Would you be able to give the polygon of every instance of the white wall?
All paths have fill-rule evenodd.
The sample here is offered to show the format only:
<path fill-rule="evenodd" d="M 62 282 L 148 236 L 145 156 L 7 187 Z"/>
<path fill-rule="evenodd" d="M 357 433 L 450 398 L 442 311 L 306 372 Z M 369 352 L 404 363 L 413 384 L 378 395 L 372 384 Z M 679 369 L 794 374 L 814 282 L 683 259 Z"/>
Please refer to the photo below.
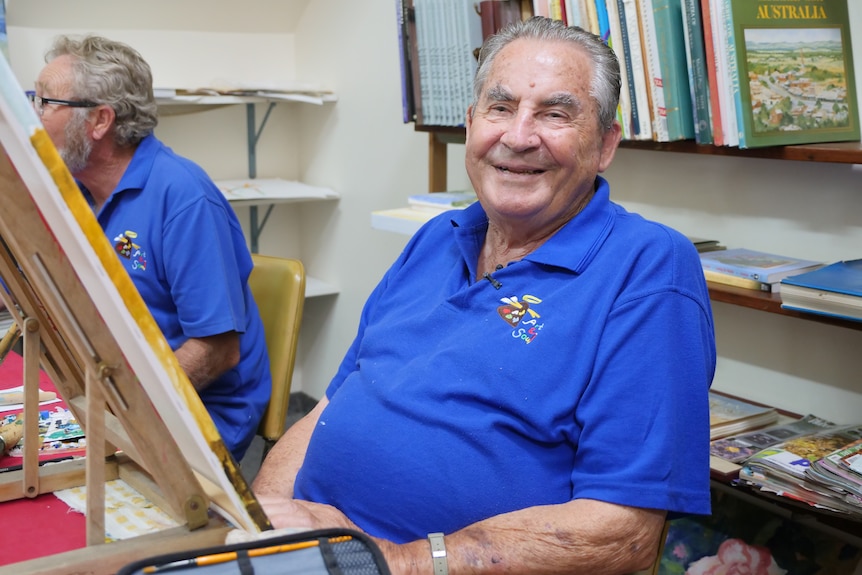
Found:
<path fill-rule="evenodd" d="M 297 57 L 295 77 L 336 91 L 340 101 L 333 106 L 278 105 L 260 141 L 259 175 L 296 178 L 335 189 L 342 195 L 339 203 L 276 207 L 261 240 L 261 252 L 301 256 L 312 274 L 340 287 L 340 295 L 307 300 L 295 389 L 320 397 L 354 335 L 361 307 L 371 289 L 406 242 L 406 237 L 369 228 L 371 210 L 404 205 L 407 194 L 427 188 L 427 135 L 402 124 L 394 2 L 369 0 L 308 0 L 307 7 L 282 29 L 292 35 Z M 847 165 L 839 165 L 621 150 L 607 174 L 614 198 L 628 208 L 693 235 L 717 238 L 730 247 L 747 247 L 825 261 L 862 257 L 862 173 Z M 857 421 L 862 400 L 862 384 L 855 368 L 854 352 L 862 351 L 862 332 L 716 303 L 714 307 L 720 358 L 715 387 L 801 413 L 813 412 L 840 422 Z M 241 176 L 245 170 L 245 111 L 241 108 L 226 109 L 164 120 L 158 134 L 178 150 L 200 161 L 216 178 Z M 463 146 L 450 146 L 450 188 L 464 187 Z M 856 60 L 857 78 L 862 78 L 862 33 L 857 25 Z M 851 21 L 862 22 L 862 7 L 851 1 Z M 278 31 L 274 17 L 268 19 L 266 32 Z M 247 1 L 242 9 L 254 10 L 262 0 Z"/>

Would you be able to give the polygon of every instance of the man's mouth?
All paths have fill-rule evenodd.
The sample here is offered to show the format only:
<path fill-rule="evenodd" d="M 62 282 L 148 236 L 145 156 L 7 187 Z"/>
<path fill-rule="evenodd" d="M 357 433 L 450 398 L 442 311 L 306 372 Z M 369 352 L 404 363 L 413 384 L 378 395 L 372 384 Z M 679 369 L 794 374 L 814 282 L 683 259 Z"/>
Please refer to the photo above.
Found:
<path fill-rule="evenodd" d="M 501 171 L 519 175 L 534 175 L 541 174 L 545 172 L 545 170 L 537 169 L 526 169 L 502 166 L 497 166 L 497 169 Z"/>

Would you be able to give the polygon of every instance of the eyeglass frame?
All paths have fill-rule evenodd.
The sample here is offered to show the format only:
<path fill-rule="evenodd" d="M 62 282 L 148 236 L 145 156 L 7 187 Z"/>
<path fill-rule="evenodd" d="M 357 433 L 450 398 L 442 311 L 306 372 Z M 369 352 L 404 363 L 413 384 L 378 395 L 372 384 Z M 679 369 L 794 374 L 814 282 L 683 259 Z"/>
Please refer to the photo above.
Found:
<path fill-rule="evenodd" d="M 67 100 L 37 96 L 34 92 L 27 92 L 28 97 L 40 117 L 44 114 L 44 104 L 51 104 L 62 105 L 75 108 L 90 108 L 99 106 L 98 103 L 87 100 Z M 40 100 L 38 104 L 36 103 L 37 99 Z"/>

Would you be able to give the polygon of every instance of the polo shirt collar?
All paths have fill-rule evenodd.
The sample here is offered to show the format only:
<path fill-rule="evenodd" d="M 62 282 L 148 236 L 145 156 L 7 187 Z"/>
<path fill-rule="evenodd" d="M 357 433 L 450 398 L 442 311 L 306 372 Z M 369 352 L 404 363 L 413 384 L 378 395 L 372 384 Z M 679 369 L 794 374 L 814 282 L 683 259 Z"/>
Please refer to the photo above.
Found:
<path fill-rule="evenodd" d="M 160 143 L 152 133 L 143 139 L 138 145 L 130 163 L 117 186 L 115 193 L 129 189 L 143 189 L 145 186 L 150 175 L 157 153 L 161 147 Z"/>
<path fill-rule="evenodd" d="M 596 177 L 597 188 L 591 200 L 580 213 L 559 230 L 555 235 L 524 259 L 541 264 L 565 268 L 577 273 L 582 273 L 593 259 L 612 230 L 615 209 L 610 200 L 610 190 L 608 182 L 601 176 Z M 456 241 L 466 261 L 475 262 L 483 243 L 488 224 L 487 215 L 478 201 L 465 209 L 455 214 L 451 218 Z"/>

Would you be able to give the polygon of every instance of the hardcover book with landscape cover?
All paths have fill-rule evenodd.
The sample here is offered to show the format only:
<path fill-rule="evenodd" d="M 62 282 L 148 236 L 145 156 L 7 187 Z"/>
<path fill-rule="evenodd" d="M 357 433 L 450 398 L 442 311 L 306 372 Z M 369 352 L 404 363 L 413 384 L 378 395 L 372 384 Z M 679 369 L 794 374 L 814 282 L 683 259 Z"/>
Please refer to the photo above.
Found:
<path fill-rule="evenodd" d="M 711 271 L 767 283 L 777 282 L 788 276 L 801 273 L 821 266 L 822 262 L 769 253 L 743 248 L 735 248 L 721 251 L 708 252 L 700 254 L 703 269 Z"/>
<path fill-rule="evenodd" d="M 754 147 L 840 141 L 858 141 L 860 137 L 859 115 L 853 65 L 847 0 L 801 0 L 790 2 L 770 0 L 731 0 L 737 62 L 739 73 L 744 138 L 746 147 Z"/>

